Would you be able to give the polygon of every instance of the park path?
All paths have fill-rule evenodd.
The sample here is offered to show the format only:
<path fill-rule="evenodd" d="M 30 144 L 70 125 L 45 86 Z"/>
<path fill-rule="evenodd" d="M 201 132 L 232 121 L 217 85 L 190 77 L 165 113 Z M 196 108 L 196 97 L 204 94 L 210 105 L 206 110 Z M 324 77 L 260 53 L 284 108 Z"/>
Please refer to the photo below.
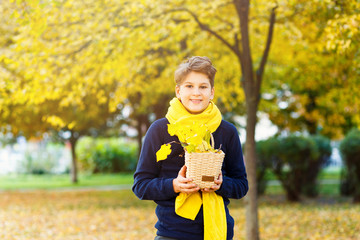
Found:
<path fill-rule="evenodd" d="M 65 187 L 48 189 L 34 188 L 28 188 L 12 190 L 8 190 L 0 189 L 0 193 L 9 192 L 24 192 L 43 191 L 52 191 L 59 192 L 80 191 L 78 192 L 85 191 L 105 191 L 124 190 L 130 190 L 132 186 L 131 184 L 122 184 L 118 185 L 111 185 L 95 186 L 91 186 L 71 187 Z"/>
<path fill-rule="evenodd" d="M 105 191 L 126 190 L 130 190 L 132 186 L 132 184 L 120 184 L 118 185 L 114 185 L 92 186 L 70 187 L 54 188 L 50 189 L 24 188 L 25 189 L 8 190 L 0 189 L 0 193 L 9 192 L 26 192 L 41 191 L 45 191 L 66 192 L 72 192 L 79 191 L 77 192 L 86 191 Z M 325 185 L 335 184 L 339 184 L 341 180 L 335 179 L 326 179 L 320 181 L 320 184 Z M 272 180 L 268 181 L 267 186 L 278 186 L 282 184 L 277 180 Z"/>

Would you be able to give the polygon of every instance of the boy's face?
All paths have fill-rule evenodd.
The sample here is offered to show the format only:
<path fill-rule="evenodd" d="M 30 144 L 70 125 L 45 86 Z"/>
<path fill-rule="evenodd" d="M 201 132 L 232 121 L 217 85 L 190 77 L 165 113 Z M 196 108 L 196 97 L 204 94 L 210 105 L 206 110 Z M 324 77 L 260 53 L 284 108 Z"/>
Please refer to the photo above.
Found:
<path fill-rule="evenodd" d="M 202 112 L 206 109 L 209 104 L 210 100 L 212 100 L 214 96 L 214 88 L 212 88 L 208 76 L 202 73 L 191 71 L 186 77 L 180 85 L 181 86 L 176 86 L 176 97 L 180 99 L 185 108 L 192 114 L 198 114 Z"/>

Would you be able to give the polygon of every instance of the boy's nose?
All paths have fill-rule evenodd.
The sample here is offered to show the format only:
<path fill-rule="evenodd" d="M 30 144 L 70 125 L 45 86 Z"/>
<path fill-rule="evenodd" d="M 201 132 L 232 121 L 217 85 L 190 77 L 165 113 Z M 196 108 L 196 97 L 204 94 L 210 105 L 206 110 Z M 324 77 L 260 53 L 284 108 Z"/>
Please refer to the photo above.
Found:
<path fill-rule="evenodd" d="M 200 95 L 200 91 L 199 88 L 194 88 L 194 90 L 193 94 L 196 95 Z"/>

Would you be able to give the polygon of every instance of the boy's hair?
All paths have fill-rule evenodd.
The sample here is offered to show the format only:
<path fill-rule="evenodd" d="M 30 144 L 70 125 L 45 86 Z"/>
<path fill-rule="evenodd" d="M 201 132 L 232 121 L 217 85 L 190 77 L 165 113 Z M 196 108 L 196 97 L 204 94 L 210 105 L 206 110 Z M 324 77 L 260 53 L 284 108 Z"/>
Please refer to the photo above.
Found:
<path fill-rule="evenodd" d="M 214 81 L 215 75 L 217 71 L 213 65 L 208 57 L 192 56 L 194 57 L 189 58 L 179 65 L 176 71 L 175 72 L 175 81 L 178 86 L 180 85 L 189 73 L 193 71 L 196 72 L 202 73 L 208 76 L 212 89 L 214 86 Z"/>

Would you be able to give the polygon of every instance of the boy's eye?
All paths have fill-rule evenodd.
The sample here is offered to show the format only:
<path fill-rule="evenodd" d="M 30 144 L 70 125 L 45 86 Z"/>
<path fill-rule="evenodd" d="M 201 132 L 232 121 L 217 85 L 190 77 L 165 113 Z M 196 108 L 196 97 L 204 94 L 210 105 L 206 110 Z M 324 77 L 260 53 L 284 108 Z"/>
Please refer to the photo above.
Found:
<path fill-rule="evenodd" d="M 206 86 L 201 86 L 202 89 L 206 89 L 208 87 Z"/>
<path fill-rule="evenodd" d="M 193 86 L 191 85 L 187 85 L 184 87 L 190 88 Z"/>

